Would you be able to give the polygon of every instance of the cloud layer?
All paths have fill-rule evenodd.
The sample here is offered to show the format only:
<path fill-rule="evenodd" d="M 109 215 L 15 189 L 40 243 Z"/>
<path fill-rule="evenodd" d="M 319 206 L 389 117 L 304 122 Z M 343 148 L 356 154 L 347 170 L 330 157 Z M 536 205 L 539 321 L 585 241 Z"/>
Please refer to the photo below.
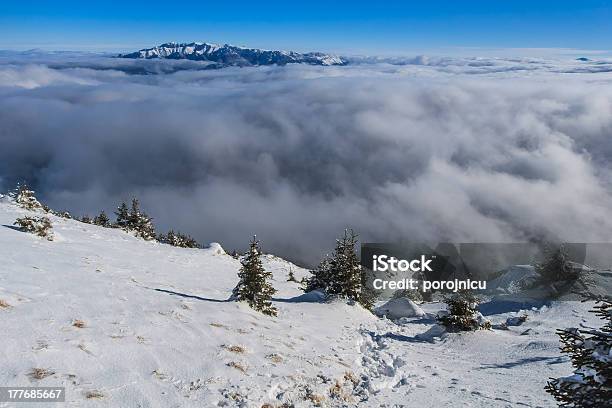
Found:
<path fill-rule="evenodd" d="M 534 62 L 518 60 L 442 60 L 398 65 L 374 63 L 328 68 L 299 66 L 197 70 L 197 65 L 155 61 L 126 61 L 81 57 L 75 60 L 34 61 L 19 57 L 0 61 L 0 180 L 5 190 L 19 179 L 29 180 L 52 207 L 93 215 L 100 208 L 111 212 L 116 202 L 137 195 L 162 230 L 173 226 L 205 242 L 220 241 L 227 249 L 244 248 L 251 234 L 257 233 L 268 251 L 310 264 L 333 245 L 334 238 L 346 227 L 354 227 L 365 241 L 423 240 L 512 241 L 548 237 L 577 241 L 611 241 L 612 235 L 612 75 L 600 69 L 601 64 Z"/>

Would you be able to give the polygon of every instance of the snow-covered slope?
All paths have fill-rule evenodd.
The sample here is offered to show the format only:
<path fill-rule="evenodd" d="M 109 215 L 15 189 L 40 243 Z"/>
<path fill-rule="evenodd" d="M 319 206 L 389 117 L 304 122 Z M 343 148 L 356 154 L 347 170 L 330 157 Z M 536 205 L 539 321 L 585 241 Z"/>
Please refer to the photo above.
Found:
<path fill-rule="evenodd" d="M 265 402 L 277 407 L 284 403 L 300 406 L 389 406 L 400 405 L 410 407 L 449 406 L 505 407 L 510 406 L 554 406 L 553 400 L 542 390 L 548 378 L 570 373 L 570 364 L 559 353 L 555 328 L 573 325 L 592 325 L 598 320 L 586 312 L 590 305 L 577 302 L 564 302 L 527 312 L 528 320 L 518 327 L 464 334 L 445 334 L 428 316 L 402 319 L 400 323 L 378 318 L 360 307 L 341 302 L 315 303 L 316 297 L 302 297 L 297 283 L 286 281 L 290 268 L 299 280 L 307 271 L 276 257 L 267 255 L 263 265 L 273 272 L 278 317 L 267 317 L 252 310 L 245 305 L 226 301 L 237 281 L 239 262 L 214 245 L 207 249 L 182 249 L 138 239 L 122 231 L 94 226 L 51 216 L 56 240 L 47 241 L 11 228 L 14 219 L 28 212 L 0 199 L 0 299 L 6 305 L 0 308 L 0 384 L 10 386 L 67 386 L 67 407 L 143 407 L 262 406 Z M 496 324 L 524 312 L 509 311 L 488 317 Z M 49 375 L 41 380 L 30 376 L 34 368 L 46 369 Z M 421 306 L 431 315 L 444 307 L 434 303 Z"/>
<path fill-rule="evenodd" d="M 242 66 L 255 65 L 285 65 L 291 63 L 303 63 L 313 65 L 343 65 L 347 62 L 339 57 L 318 52 L 304 53 L 299 53 L 291 51 L 281 51 L 267 50 L 239 47 L 227 44 L 223 45 L 196 42 L 190 43 L 176 43 L 172 42 L 126 54 L 120 54 L 119 58 L 148 59 L 158 58 L 167 59 L 184 59 L 200 61 L 208 61 L 218 63 L 223 66 L 234 65 Z"/>

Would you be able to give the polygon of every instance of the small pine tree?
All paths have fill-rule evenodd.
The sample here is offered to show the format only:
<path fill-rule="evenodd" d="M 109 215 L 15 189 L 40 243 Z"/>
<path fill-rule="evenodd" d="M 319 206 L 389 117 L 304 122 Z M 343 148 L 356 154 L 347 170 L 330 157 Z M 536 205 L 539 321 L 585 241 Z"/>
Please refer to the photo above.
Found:
<path fill-rule="evenodd" d="M 146 240 L 156 240 L 156 234 L 154 226 L 152 222 L 152 218 L 148 217 L 147 214 L 140 210 L 138 199 L 133 198 L 130 210 L 124 202 L 120 205 L 115 213 L 117 218 L 116 221 L 115 226 L 122 228 L 128 231 L 134 231 L 136 236 L 140 237 Z"/>
<path fill-rule="evenodd" d="M 326 293 L 358 301 L 361 294 L 361 268 L 359 260 L 355 252 L 355 246 L 357 243 L 357 235 L 351 230 L 345 230 L 343 237 L 337 240 L 335 251 L 330 261 L 329 267 L 330 275 Z"/>
<path fill-rule="evenodd" d="M 357 236 L 353 231 L 344 230 L 344 237 L 338 240 L 335 253 L 331 263 L 331 268 L 336 278 L 332 282 L 331 293 L 339 295 L 348 299 L 352 299 L 358 301 L 361 297 L 361 265 L 355 251 L 355 245 L 357 245 Z"/>
<path fill-rule="evenodd" d="M 351 230 L 344 230 L 344 236 L 337 240 L 335 250 L 331 257 L 326 256 L 315 269 L 311 271 L 312 276 L 307 280 L 304 289 L 307 292 L 314 290 L 323 290 L 327 294 L 353 300 L 358 302 L 370 310 L 373 305 L 375 300 L 375 296 L 373 292 L 366 289 L 365 280 L 365 276 L 362 272 L 360 262 L 355 250 L 357 243 L 357 235 Z"/>
<path fill-rule="evenodd" d="M 62 218 L 68 219 L 72 219 L 72 218 L 71 214 L 67 211 L 58 211 L 50 210 L 46 212 L 50 212 L 55 215 Z"/>
<path fill-rule="evenodd" d="M 376 300 L 377 300 L 377 296 L 374 290 L 369 288 L 366 281 L 366 274 L 361 273 L 361 288 L 358 301 L 365 309 L 371 310 L 374 308 Z"/>
<path fill-rule="evenodd" d="M 561 352 L 569 355 L 574 369 L 574 375 L 553 379 L 547 383 L 545 390 L 555 398 L 561 407 L 584 408 L 595 408 L 612 407 L 612 301 L 602 298 L 595 298 L 596 305 L 591 312 L 594 313 L 606 322 L 601 329 L 584 329 L 570 328 L 557 331 L 562 345 Z"/>
<path fill-rule="evenodd" d="M 52 225 L 48 217 L 33 217 L 25 216 L 17 219 L 13 224 L 19 226 L 20 230 L 26 232 L 34 234 L 46 239 L 52 242 L 53 238 Z"/>
<path fill-rule="evenodd" d="M 18 184 L 15 193 L 12 195 L 16 203 L 23 208 L 30 210 L 35 210 L 43 208 L 42 204 L 38 201 L 33 190 L 30 190 L 26 184 Z"/>
<path fill-rule="evenodd" d="M 135 198 L 133 198 L 131 208 L 129 213 L 127 225 L 127 229 L 135 231 L 136 236 L 140 237 L 146 240 L 156 240 L 156 234 L 155 229 L 152 222 L 152 218 L 148 217 L 146 213 L 140 210 L 138 200 Z"/>
<path fill-rule="evenodd" d="M 199 248 L 201 247 L 195 239 L 188 235 L 183 234 L 180 232 L 175 233 L 172 229 L 166 234 L 161 234 L 157 237 L 159 242 L 182 248 Z"/>
<path fill-rule="evenodd" d="M 128 207 L 126 203 L 122 202 L 120 206 L 118 207 L 116 213 L 115 211 L 116 219 L 115 226 L 119 227 L 120 228 L 127 229 L 129 224 L 129 220 L 130 216 Z"/>
<path fill-rule="evenodd" d="M 246 301 L 254 309 L 268 315 L 277 316 L 277 309 L 271 304 L 271 299 L 276 290 L 266 281 L 272 277 L 271 273 L 264 270 L 260 257 L 261 253 L 258 240 L 254 236 L 249 249 L 242 262 L 242 266 L 238 274 L 239 278 L 239 282 L 232 292 L 232 299 L 238 301 Z"/>
<path fill-rule="evenodd" d="M 85 215 L 81 218 L 81 220 L 80 221 L 84 223 L 90 224 L 92 223 L 92 219 L 89 216 Z"/>
<path fill-rule="evenodd" d="M 578 275 L 573 267 L 566 249 L 564 245 L 548 246 L 545 250 L 545 261 L 536 265 L 536 270 L 539 274 L 540 278 L 543 282 L 554 283 L 561 281 L 572 279 L 575 279 Z"/>
<path fill-rule="evenodd" d="M 486 320 L 477 309 L 479 301 L 470 291 L 460 291 L 450 296 L 444 298 L 449 310 L 445 313 L 440 313 L 437 318 L 440 323 L 446 327 L 448 331 L 452 332 L 463 331 L 474 331 L 480 329 L 489 329 L 491 325 L 490 321 Z"/>
<path fill-rule="evenodd" d="M 288 274 L 287 282 L 299 282 L 296 279 L 292 269 L 290 267 Z"/>
<path fill-rule="evenodd" d="M 161 243 L 168 244 L 174 246 L 179 246 L 175 244 L 179 243 L 178 242 L 177 237 L 173 230 L 169 230 L 166 234 L 159 234 L 158 238 L 156 239 Z"/>
<path fill-rule="evenodd" d="M 308 292 L 316 290 L 326 291 L 330 285 L 331 275 L 330 269 L 331 259 L 327 254 L 321 261 L 316 268 L 310 271 L 311 276 L 305 280 L 303 291 Z"/>
<path fill-rule="evenodd" d="M 179 232 L 180 233 L 178 233 L 181 238 L 183 243 L 182 247 L 189 248 L 201 248 L 202 246 L 197 240 L 192 237 L 188 235 L 184 235 Z"/>
<path fill-rule="evenodd" d="M 128 218 L 127 225 L 128 229 L 133 230 L 137 229 L 140 223 L 141 218 L 141 214 L 139 206 L 139 201 L 135 198 L 133 198 L 132 201 L 130 210 Z"/>
<path fill-rule="evenodd" d="M 95 217 L 94 216 L 93 223 L 96 225 L 104 227 L 110 227 L 111 225 L 110 220 L 104 211 L 101 211 L 100 214 Z"/>
<path fill-rule="evenodd" d="M 135 229 L 137 236 L 146 240 L 156 240 L 156 233 L 155 228 L 152 222 L 152 218 L 149 218 L 146 214 L 142 213 L 138 224 Z"/>

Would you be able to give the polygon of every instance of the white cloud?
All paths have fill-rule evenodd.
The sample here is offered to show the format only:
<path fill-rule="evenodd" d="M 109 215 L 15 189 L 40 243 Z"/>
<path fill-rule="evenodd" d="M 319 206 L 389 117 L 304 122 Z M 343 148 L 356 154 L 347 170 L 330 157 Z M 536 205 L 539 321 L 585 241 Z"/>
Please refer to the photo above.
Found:
<path fill-rule="evenodd" d="M 311 262 L 333 243 L 334 237 L 346 226 L 355 228 L 365 240 L 417 239 L 483 241 L 515 241 L 545 236 L 577 241 L 608 241 L 612 234 L 612 166 L 612 88 L 611 73 L 569 73 L 598 63 L 516 60 L 430 59 L 406 65 L 372 64 L 328 68 L 299 66 L 200 70 L 191 62 L 135 61 L 82 58 L 76 60 L 22 65 L 16 60 L 0 66 L 0 177 L 7 185 L 24 178 L 33 182 L 50 205 L 89 214 L 137 194 L 162 228 L 177 227 L 204 241 L 220 241 L 229 249 L 244 246 L 250 235 L 257 232 L 269 251 Z M 155 71 L 158 75 L 129 75 Z"/>

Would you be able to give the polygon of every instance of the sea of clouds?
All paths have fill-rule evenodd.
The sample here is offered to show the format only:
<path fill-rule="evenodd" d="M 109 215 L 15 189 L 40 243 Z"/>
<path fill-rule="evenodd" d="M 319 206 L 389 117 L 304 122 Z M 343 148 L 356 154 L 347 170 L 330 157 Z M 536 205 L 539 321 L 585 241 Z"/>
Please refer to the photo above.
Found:
<path fill-rule="evenodd" d="M 218 241 L 228 250 L 244 248 L 252 234 L 258 234 L 265 251 L 310 264 L 334 246 L 334 239 L 345 227 L 355 228 L 363 241 L 431 240 L 499 242 L 552 239 L 595 242 L 612 240 L 612 62 L 492 58 L 356 59 L 347 67 L 320 67 L 302 66 L 207 69 L 206 64 L 186 61 L 136 61 L 84 55 L 41 55 L 1 54 L 0 59 L 0 187 L 5 191 L 20 180 L 27 180 L 50 207 L 93 216 L 102 208 L 111 213 L 118 202 L 137 196 L 160 230 L 175 228 L 192 235 L 202 242 Z"/>

